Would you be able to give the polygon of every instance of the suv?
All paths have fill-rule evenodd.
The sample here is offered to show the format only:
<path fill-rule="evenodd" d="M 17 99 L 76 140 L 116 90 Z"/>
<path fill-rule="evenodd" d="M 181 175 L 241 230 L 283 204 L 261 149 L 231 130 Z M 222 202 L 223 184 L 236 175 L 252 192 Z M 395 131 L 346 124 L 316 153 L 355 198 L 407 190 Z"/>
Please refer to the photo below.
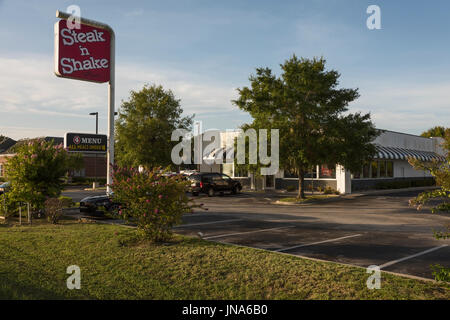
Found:
<path fill-rule="evenodd" d="M 189 176 L 188 178 L 191 183 L 189 188 L 192 195 L 197 196 L 200 192 L 205 193 L 209 196 L 213 196 L 217 193 L 223 194 L 226 191 L 232 192 L 230 193 L 235 194 L 242 190 L 242 186 L 240 182 L 233 179 L 228 176 L 229 175 L 218 173 L 197 173 Z"/>
<path fill-rule="evenodd" d="M 85 212 L 94 215 L 103 215 L 103 212 L 99 211 L 100 207 L 104 207 L 108 211 L 112 211 L 116 209 L 120 204 L 113 202 L 111 195 L 102 195 L 100 196 L 91 196 L 84 198 L 80 201 L 80 212 Z"/>

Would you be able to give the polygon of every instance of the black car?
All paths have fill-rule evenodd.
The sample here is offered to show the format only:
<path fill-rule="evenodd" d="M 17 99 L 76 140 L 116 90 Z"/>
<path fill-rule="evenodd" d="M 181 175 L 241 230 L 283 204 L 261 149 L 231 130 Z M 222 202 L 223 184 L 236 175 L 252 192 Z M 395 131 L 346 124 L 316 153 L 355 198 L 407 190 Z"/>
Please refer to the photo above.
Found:
<path fill-rule="evenodd" d="M 111 211 L 118 207 L 118 204 L 114 203 L 111 196 L 109 195 L 102 195 L 100 196 L 92 196 L 84 198 L 80 201 L 80 212 L 84 212 L 92 214 L 101 214 L 101 212 L 99 212 L 100 207 L 104 207 L 107 211 Z"/>
<path fill-rule="evenodd" d="M 189 180 L 191 183 L 189 189 L 191 193 L 195 196 L 201 193 L 205 193 L 209 196 L 213 196 L 217 193 L 231 192 L 232 194 L 236 194 L 242 190 L 242 186 L 240 182 L 233 179 L 228 176 L 228 175 L 220 173 L 197 173 L 189 176 Z"/>

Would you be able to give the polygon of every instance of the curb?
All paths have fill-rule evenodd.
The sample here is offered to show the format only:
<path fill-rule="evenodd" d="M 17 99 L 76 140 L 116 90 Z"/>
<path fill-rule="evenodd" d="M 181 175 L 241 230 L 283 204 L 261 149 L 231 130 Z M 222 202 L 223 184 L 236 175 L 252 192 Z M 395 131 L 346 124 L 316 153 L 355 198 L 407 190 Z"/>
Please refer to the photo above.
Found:
<path fill-rule="evenodd" d="M 355 193 L 344 195 L 344 197 L 349 198 L 353 198 L 367 196 L 376 195 L 380 195 L 396 193 L 401 193 L 411 191 L 425 191 L 439 189 L 439 187 L 435 186 L 429 186 L 427 187 L 417 187 L 411 188 L 391 189 L 375 190 L 371 191 Z"/>
<path fill-rule="evenodd" d="M 345 196 L 341 195 L 336 195 L 338 196 L 328 198 L 320 199 L 314 199 L 309 201 L 301 202 L 286 202 L 278 200 L 271 202 L 271 204 L 279 205 L 298 206 L 310 205 L 311 204 L 326 203 L 336 201 L 341 199 Z"/>

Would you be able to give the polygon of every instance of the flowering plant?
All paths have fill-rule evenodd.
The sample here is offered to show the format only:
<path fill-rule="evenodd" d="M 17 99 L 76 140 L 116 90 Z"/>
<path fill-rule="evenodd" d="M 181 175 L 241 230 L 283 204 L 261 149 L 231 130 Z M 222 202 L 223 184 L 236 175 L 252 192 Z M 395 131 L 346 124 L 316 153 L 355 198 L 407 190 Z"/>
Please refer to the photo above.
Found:
<path fill-rule="evenodd" d="M 63 178 L 70 169 L 77 169 L 82 167 L 82 157 L 78 154 L 70 154 L 64 149 L 62 144 L 55 145 L 53 141 L 46 141 L 40 138 L 32 140 L 17 143 L 16 154 L 7 161 L 5 168 L 7 180 L 11 182 L 11 188 L 9 194 L 12 201 L 17 201 L 28 202 L 33 206 L 40 209 L 48 198 L 59 196 L 63 188 Z"/>
<path fill-rule="evenodd" d="M 167 174 L 167 170 L 162 170 L 158 168 L 140 171 L 136 168 L 122 168 L 115 166 L 113 168 L 113 180 L 110 186 L 113 192 L 113 199 L 115 203 L 119 203 L 116 214 L 120 218 L 132 222 L 137 223 L 138 229 L 145 237 L 155 241 L 163 241 L 169 239 L 172 234 L 172 227 L 181 222 L 182 215 L 187 212 L 191 212 L 194 207 L 199 207 L 192 203 L 192 201 L 186 194 L 187 181 L 185 181 L 181 175 L 171 175 Z"/>

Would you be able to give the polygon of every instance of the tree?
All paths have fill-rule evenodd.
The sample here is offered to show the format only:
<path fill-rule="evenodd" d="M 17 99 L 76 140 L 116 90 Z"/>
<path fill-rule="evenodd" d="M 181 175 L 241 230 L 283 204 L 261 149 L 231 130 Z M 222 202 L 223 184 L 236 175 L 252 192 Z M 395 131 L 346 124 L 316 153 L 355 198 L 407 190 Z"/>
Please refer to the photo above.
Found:
<path fill-rule="evenodd" d="M 171 90 L 165 91 L 162 86 L 151 85 L 145 85 L 141 91 L 131 91 L 130 97 L 128 101 L 122 102 L 121 109 L 116 125 L 116 151 L 117 163 L 121 166 L 137 166 L 142 165 L 151 168 L 158 166 L 167 166 L 172 164 L 171 157 L 171 150 L 178 142 L 171 141 L 172 130 L 181 129 L 191 130 L 192 120 L 193 116 L 189 117 L 182 117 L 183 110 L 180 106 L 180 100 L 176 99 Z"/>
<path fill-rule="evenodd" d="M 434 190 L 428 191 L 421 193 L 415 198 L 410 200 L 410 205 L 415 207 L 419 210 L 421 210 L 423 206 L 433 200 L 438 201 L 431 209 L 433 213 L 444 212 L 450 212 L 450 128 L 445 129 L 443 136 L 444 138 L 443 148 L 447 151 L 446 160 L 444 161 L 439 161 L 435 160 L 431 162 L 425 162 L 412 158 L 407 161 L 417 170 L 427 170 L 435 177 L 436 183 L 439 188 Z M 437 280 L 441 280 L 450 281 L 450 268 L 446 268 L 438 265 L 435 268 L 435 276 Z M 450 239 L 450 225 L 447 225 L 445 230 L 440 232 L 435 232 L 435 237 L 438 239 Z"/>
<path fill-rule="evenodd" d="M 435 137 L 440 137 L 444 138 L 445 134 L 446 128 L 441 126 L 435 126 L 426 131 L 421 134 L 422 137 L 428 137 L 426 138 Z"/>
<path fill-rule="evenodd" d="M 281 65 L 282 73 L 281 77 L 276 77 L 269 68 L 256 68 L 256 75 L 251 75 L 249 79 L 251 86 L 238 89 L 239 98 L 233 101 L 239 108 L 250 113 L 253 118 L 253 122 L 249 126 L 255 129 L 280 129 L 280 165 L 295 172 L 299 178 L 299 185 L 298 198 L 304 198 L 304 178 L 307 171 L 313 166 L 320 164 L 327 164 L 331 165 L 340 164 L 350 170 L 356 170 L 366 160 L 371 158 L 375 152 L 375 147 L 370 143 L 379 133 L 374 127 L 370 119 L 370 114 L 345 114 L 348 110 L 347 105 L 359 97 L 358 89 L 337 89 L 340 74 L 336 70 L 326 71 L 324 58 L 305 59 L 294 56 Z"/>
<path fill-rule="evenodd" d="M 63 188 L 63 182 L 61 178 L 67 173 L 69 169 L 79 169 L 82 165 L 82 157 L 78 154 L 70 154 L 63 148 L 62 144 L 54 146 L 53 141 L 46 141 L 43 139 L 34 139 L 22 144 L 17 147 L 16 154 L 5 164 L 6 177 L 11 183 L 11 188 L 8 194 L 11 201 L 15 201 L 28 202 L 34 206 L 41 208 L 47 197 L 55 197 L 59 196 Z"/>

